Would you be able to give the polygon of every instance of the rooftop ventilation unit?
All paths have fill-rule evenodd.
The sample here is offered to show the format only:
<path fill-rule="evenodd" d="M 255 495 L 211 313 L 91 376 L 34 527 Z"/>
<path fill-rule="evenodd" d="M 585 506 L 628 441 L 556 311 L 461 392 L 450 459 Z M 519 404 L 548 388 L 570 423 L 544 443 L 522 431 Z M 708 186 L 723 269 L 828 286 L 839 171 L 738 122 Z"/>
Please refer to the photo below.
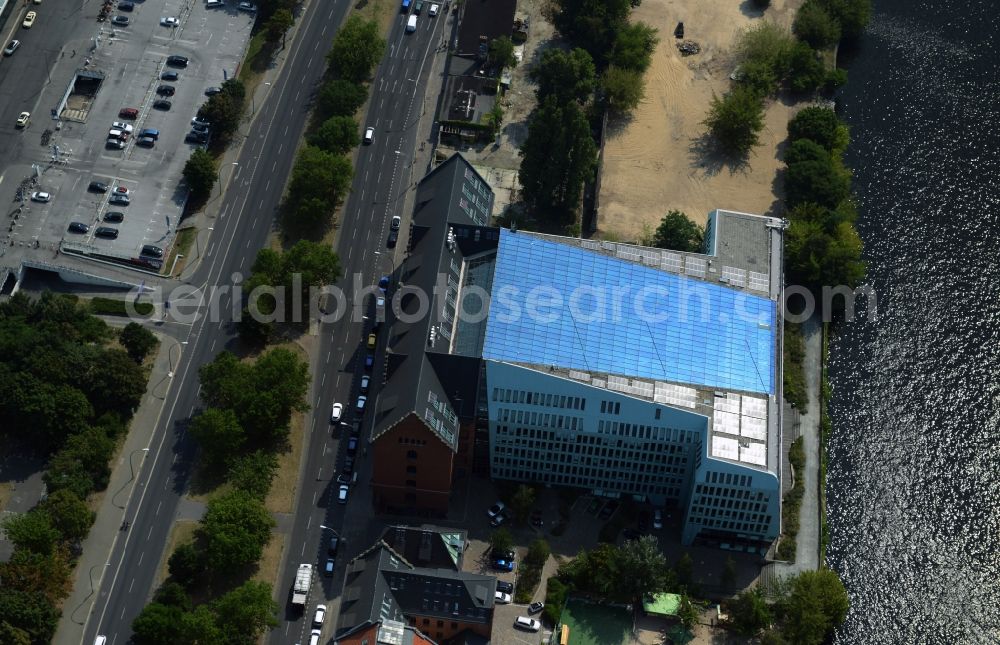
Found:
<path fill-rule="evenodd" d="M 433 348 L 434 347 L 437 335 L 437 329 L 435 326 L 431 326 L 429 333 L 428 342 L 428 346 Z"/>

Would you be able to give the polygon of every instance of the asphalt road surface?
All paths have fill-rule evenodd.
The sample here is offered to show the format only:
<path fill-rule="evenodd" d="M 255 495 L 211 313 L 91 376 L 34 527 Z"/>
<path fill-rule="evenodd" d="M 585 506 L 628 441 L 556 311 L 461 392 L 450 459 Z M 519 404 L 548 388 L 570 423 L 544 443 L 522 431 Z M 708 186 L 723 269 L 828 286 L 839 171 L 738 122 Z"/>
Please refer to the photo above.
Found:
<path fill-rule="evenodd" d="M 187 282 L 196 286 L 228 284 L 233 273 L 247 274 L 258 250 L 265 245 L 281 196 L 283 182 L 293 165 L 295 148 L 306 124 L 310 96 L 325 68 L 324 56 L 351 3 L 346 0 L 330 3 L 312 2 L 301 17 L 302 22 L 284 69 L 261 105 L 256 106 L 258 113 L 236 164 L 219 216 L 215 221 L 213 237 L 198 269 Z M 130 635 L 130 625 L 150 597 L 161 558 L 180 499 L 187 487 L 194 444 L 184 433 L 183 424 L 199 406 L 197 368 L 210 361 L 235 338 L 234 326 L 202 318 L 192 324 L 188 335 L 179 339 L 189 343 L 175 370 L 175 383 L 167 397 L 150 452 L 136 476 L 136 493 L 132 497 L 126 512 L 132 527 L 117 543 L 109 558 L 109 572 L 103 577 L 97 601 L 85 627 L 83 643 L 91 643 L 98 633 L 107 636 L 109 645 L 125 643 Z M 222 301 L 221 312 L 232 311 L 228 297 Z"/>
<path fill-rule="evenodd" d="M 395 17 L 385 56 L 375 74 L 365 127 L 375 127 L 374 142 L 360 149 L 351 190 L 340 224 L 340 237 L 337 249 L 344 272 L 341 286 L 348 289 L 358 274 L 359 284 L 371 286 L 398 266 L 392 255 L 405 247 L 410 213 L 403 205 L 415 176 L 411 177 L 417 130 L 434 55 L 448 23 L 446 14 L 431 19 L 424 10 L 415 33 L 404 33 L 406 14 Z M 344 563 L 365 544 L 342 544 L 334 578 L 324 578 L 318 571 L 305 613 L 290 606 L 290 592 L 298 563 L 313 563 L 320 570 L 326 559 L 326 546 L 332 530 L 342 535 L 345 506 L 337 503 L 337 476 L 346 454 L 347 426 L 330 426 L 329 419 L 332 405 L 336 400 L 344 404 L 346 422 L 359 420 L 354 411 L 360 378 L 364 372 L 365 340 L 369 323 L 346 317 L 322 327 L 311 402 L 314 413 L 310 444 L 306 448 L 306 473 L 278 586 L 280 624 L 271 633 L 270 643 L 308 643 L 313 609 L 319 601 L 328 604 L 323 643 L 332 635 L 339 609 L 337 595 L 342 586 Z M 357 486 L 367 486 L 368 461 L 362 457 L 369 423 L 362 418 Z M 403 218 L 397 248 L 386 248 L 391 219 L 396 214 Z M 376 401 L 380 363 L 377 359 L 368 396 L 369 415 Z"/>

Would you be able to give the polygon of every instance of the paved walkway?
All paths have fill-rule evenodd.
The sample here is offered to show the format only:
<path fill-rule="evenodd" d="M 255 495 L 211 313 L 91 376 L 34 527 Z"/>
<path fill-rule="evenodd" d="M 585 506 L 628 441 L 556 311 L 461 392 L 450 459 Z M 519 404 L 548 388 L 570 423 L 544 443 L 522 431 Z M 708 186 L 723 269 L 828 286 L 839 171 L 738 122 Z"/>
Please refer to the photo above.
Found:
<path fill-rule="evenodd" d="M 161 336 L 159 350 L 154 362 L 146 392 L 130 425 L 130 430 L 112 469 L 109 484 L 100 502 L 95 522 L 82 545 L 83 552 L 74 571 L 73 591 L 63 604 L 63 611 L 53 643 L 57 645 L 79 645 L 83 636 L 83 626 L 95 603 L 96 597 L 94 593 L 107 569 L 107 561 L 119 537 L 125 535 L 119 530 L 125 518 L 125 510 L 133 494 L 138 491 L 134 485 L 135 475 L 139 470 L 159 422 L 165 390 L 165 382 L 169 381 L 172 364 L 179 359 L 180 343 L 173 338 Z"/>
<path fill-rule="evenodd" d="M 804 472 L 795 472 L 796 481 L 804 481 L 805 487 L 800 514 L 796 561 L 791 563 L 775 563 L 767 566 L 762 574 L 765 584 L 776 577 L 788 577 L 805 570 L 817 570 L 820 565 L 819 554 L 820 522 L 818 493 L 819 489 L 820 403 L 820 394 L 822 367 L 822 325 L 815 317 L 802 325 L 805 344 L 804 364 L 807 400 L 807 411 L 799 416 L 800 430 L 806 458 Z"/>

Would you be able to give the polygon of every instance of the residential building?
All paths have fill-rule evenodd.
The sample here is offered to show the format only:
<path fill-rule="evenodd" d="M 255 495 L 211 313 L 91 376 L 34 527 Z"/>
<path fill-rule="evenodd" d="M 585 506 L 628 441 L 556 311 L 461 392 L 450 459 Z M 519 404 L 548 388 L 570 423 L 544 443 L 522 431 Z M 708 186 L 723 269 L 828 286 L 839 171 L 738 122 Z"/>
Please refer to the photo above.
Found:
<path fill-rule="evenodd" d="M 502 36 L 511 37 L 513 28 L 517 0 L 465 0 L 461 4 L 460 24 L 452 52 L 458 56 L 485 59 L 488 52 L 489 43 Z"/>
<path fill-rule="evenodd" d="M 465 471 L 484 459 L 493 478 L 583 489 L 602 496 L 628 498 L 675 510 L 683 521 L 682 540 L 756 552 L 764 552 L 780 531 L 781 421 L 781 220 L 722 210 L 710 213 L 704 253 L 685 253 L 487 227 L 493 197 L 481 176 L 457 154 L 421 181 L 406 258 L 397 272 L 397 314 L 390 316 L 385 392 L 377 402 L 374 438 L 376 502 L 380 505 L 443 512 L 458 467 Z"/>

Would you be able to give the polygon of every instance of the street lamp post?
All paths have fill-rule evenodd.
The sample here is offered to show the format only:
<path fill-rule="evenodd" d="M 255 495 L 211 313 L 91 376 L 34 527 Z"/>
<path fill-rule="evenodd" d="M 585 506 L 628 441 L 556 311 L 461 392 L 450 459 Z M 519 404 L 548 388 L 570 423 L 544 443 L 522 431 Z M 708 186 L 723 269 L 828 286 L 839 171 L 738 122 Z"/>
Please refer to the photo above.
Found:
<path fill-rule="evenodd" d="M 94 569 L 101 567 L 109 567 L 111 562 L 109 562 L 102 565 L 98 564 L 91 567 L 89 572 L 90 588 L 90 594 L 93 594 L 95 590 L 94 587 L 93 575 Z"/>
<path fill-rule="evenodd" d="M 256 113 L 255 112 L 255 100 L 256 88 L 255 90 L 252 94 L 251 98 L 252 102 L 252 107 L 251 116 Z M 268 87 L 272 86 L 270 82 L 265 82 L 264 81 L 263 86 Z"/>
<path fill-rule="evenodd" d="M 221 165 L 218 171 L 219 196 L 221 197 L 222 193 L 222 188 Z M 232 162 L 231 166 L 238 166 L 240 162 Z"/>
<path fill-rule="evenodd" d="M 174 347 L 178 347 L 178 348 L 182 345 L 187 345 L 189 341 L 182 341 L 178 344 L 172 345 L 168 351 L 168 365 L 169 369 L 168 373 L 168 377 L 171 378 L 174 376 L 174 371 L 172 355 L 172 351 Z"/>
<path fill-rule="evenodd" d="M 140 452 L 144 453 L 148 453 L 149 448 L 143 448 L 132 451 L 129 456 L 130 474 L 131 472 L 130 482 L 135 479 L 134 467 L 133 465 L 132 458 L 135 454 Z"/>

